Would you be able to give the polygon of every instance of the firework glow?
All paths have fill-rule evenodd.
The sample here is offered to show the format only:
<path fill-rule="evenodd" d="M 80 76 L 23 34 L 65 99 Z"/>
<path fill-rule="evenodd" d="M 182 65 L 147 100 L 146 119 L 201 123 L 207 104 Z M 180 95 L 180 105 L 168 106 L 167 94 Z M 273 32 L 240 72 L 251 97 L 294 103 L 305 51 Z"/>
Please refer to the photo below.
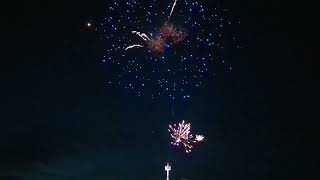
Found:
<path fill-rule="evenodd" d="M 200 2 L 196 0 L 174 0 L 169 4 L 163 1 L 153 0 L 146 1 L 142 0 L 132 0 L 124 1 L 112 0 L 108 6 L 105 18 L 99 25 L 100 37 L 102 40 L 106 40 L 106 51 L 101 61 L 106 65 L 106 72 L 111 73 L 107 77 L 106 86 L 110 88 L 119 88 L 126 91 L 135 96 L 147 96 L 153 99 L 164 97 L 172 101 L 189 101 L 197 89 L 206 86 L 211 78 L 213 81 L 216 77 L 215 69 L 232 70 L 231 66 L 225 61 L 224 54 L 225 44 L 229 48 L 233 48 L 238 39 L 234 34 L 235 28 L 232 28 L 232 22 L 238 22 L 237 20 L 230 18 L 226 11 L 224 11 L 217 1 L 216 8 L 209 8 L 210 3 L 207 1 Z"/>
<path fill-rule="evenodd" d="M 172 43 L 176 44 L 184 41 L 187 34 L 182 31 L 176 29 L 173 24 L 171 24 L 167 21 L 160 29 L 160 30 L 157 34 L 157 35 L 154 39 L 150 39 L 147 34 L 136 31 L 131 31 L 132 33 L 137 35 L 144 40 L 144 41 L 148 46 L 151 52 L 157 55 L 162 55 L 165 51 L 165 45 Z M 173 4 L 171 9 L 170 14 L 168 17 L 168 21 L 170 21 L 170 19 L 177 3 L 177 0 L 175 0 Z M 124 49 L 126 50 L 138 47 L 144 47 L 143 45 L 139 44 L 135 45 L 131 45 Z"/>
<path fill-rule="evenodd" d="M 200 142 L 204 140 L 204 136 L 202 135 L 196 135 L 195 140 L 198 142 Z"/>
<path fill-rule="evenodd" d="M 204 136 L 202 135 L 196 135 L 194 139 L 194 137 L 191 133 L 191 125 L 190 123 L 186 123 L 183 119 L 183 121 L 177 125 L 176 124 L 172 125 L 169 125 L 169 129 L 168 130 L 172 139 L 171 144 L 175 146 L 180 146 L 180 145 L 184 146 L 186 153 L 190 153 L 191 152 L 193 148 L 193 144 L 204 140 Z"/>
<path fill-rule="evenodd" d="M 171 45 L 176 45 L 182 42 L 186 39 L 187 35 L 187 34 L 184 30 L 176 28 L 172 23 L 166 22 L 159 30 L 155 38 L 150 39 L 145 33 L 143 33 L 136 31 L 132 31 L 131 33 L 139 36 L 145 43 L 148 47 L 150 52 L 156 55 L 162 55 L 165 51 L 166 46 Z M 134 48 L 139 48 L 144 47 L 144 45 L 138 44 L 135 45 L 131 45 L 124 49 L 126 50 Z"/>

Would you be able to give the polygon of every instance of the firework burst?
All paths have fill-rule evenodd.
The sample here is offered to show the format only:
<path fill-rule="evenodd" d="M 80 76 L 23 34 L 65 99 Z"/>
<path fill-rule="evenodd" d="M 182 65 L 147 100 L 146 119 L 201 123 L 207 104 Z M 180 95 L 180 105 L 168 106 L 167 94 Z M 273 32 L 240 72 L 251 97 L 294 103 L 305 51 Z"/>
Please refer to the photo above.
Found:
<path fill-rule="evenodd" d="M 97 29 L 106 48 L 102 61 L 105 65 L 107 74 L 106 79 L 106 86 L 110 88 L 119 88 L 128 91 L 130 94 L 138 96 L 147 96 L 153 99 L 164 97 L 170 100 L 177 101 L 188 101 L 192 98 L 192 94 L 200 88 L 205 86 L 212 80 L 216 78 L 216 69 L 219 73 L 221 68 L 228 71 L 232 69 L 230 65 L 225 58 L 225 49 L 240 47 L 234 22 L 241 23 L 236 19 L 232 18 L 226 10 L 220 5 L 220 1 L 174 0 L 167 1 L 151 0 L 130 0 L 124 1 L 114 0 L 110 0 L 104 19 L 97 25 Z"/>
<path fill-rule="evenodd" d="M 193 147 L 193 143 L 199 142 L 204 140 L 204 136 L 202 135 L 196 135 L 194 139 L 194 137 L 191 133 L 191 125 L 190 123 L 186 123 L 183 119 L 183 121 L 177 125 L 176 124 L 172 125 L 169 125 L 169 129 L 168 130 L 172 139 L 171 144 L 175 146 L 180 146 L 180 145 L 184 146 L 186 153 L 190 153 L 192 151 Z"/>
<path fill-rule="evenodd" d="M 196 135 L 195 140 L 197 142 L 205 141 L 204 140 L 204 136 L 202 135 Z"/>

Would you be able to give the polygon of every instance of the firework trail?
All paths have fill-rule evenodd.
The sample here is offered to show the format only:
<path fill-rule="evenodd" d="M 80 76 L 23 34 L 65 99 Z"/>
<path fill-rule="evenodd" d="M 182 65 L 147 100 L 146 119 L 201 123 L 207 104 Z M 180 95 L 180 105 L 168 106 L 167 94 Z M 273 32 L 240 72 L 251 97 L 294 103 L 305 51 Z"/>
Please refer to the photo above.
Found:
<path fill-rule="evenodd" d="M 150 38 L 144 33 L 143 33 L 136 31 L 132 31 L 131 30 L 132 34 L 135 34 L 142 38 L 143 40 L 147 42 L 148 41 L 150 41 Z"/>
<path fill-rule="evenodd" d="M 145 46 L 138 44 L 134 44 L 136 45 L 131 45 L 125 48 L 125 52 L 126 51 L 133 48 L 141 48 Z"/>
<path fill-rule="evenodd" d="M 164 52 L 165 45 L 166 41 L 174 40 L 173 41 L 174 43 L 178 43 L 183 41 L 184 39 L 185 41 L 186 34 L 174 28 L 175 27 L 171 24 L 166 22 L 160 29 L 160 32 L 157 38 L 152 40 L 144 33 L 143 33 L 136 31 L 131 31 L 131 33 L 137 35 L 145 41 L 149 46 L 150 50 L 156 54 L 163 54 Z M 168 19 L 169 21 L 171 17 L 177 3 L 177 0 L 175 0 L 171 9 L 170 15 L 169 15 Z M 138 46 L 134 45 L 126 48 L 126 51 L 129 47 L 129 49 L 139 47 L 143 46 L 142 45 Z"/>
<path fill-rule="evenodd" d="M 173 126 L 169 125 L 169 129 L 168 130 L 173 141 L 170 143 L 175 146 L 183 145 L 185 149 L 186 153 L 190 153 L 192 151 L 193 147 L 193 143 L 196 143 L 204 140 L 204 136 L 202 135 L 196 135 L 195 139 L 191 133 L 191 124 L 184 121 L 182 121 L 182 122 L 178 124 L 178 127 L 175 123 Z"/>
<path fill-rule="evenodd" d="M 170 14 L 168 18 L 169 21 L 171 17 L 175 7 L 177 3 L 177 0 L 175 0 L 171 10 Z"/>
<path fill-rule="evenodd" d="M 143 33 L 136 31 L 131 31 L 131 33 L 137 35 L 141 38 L 147 43 L 151 40 L 150 39 L 145 33 Z M 129 49 L 136 48 L 141 48 L 145 46 L 138 44 L 133 44 L 135 45 L 131 45 L 125 48 L 125 52 L 126 51 Z"/>

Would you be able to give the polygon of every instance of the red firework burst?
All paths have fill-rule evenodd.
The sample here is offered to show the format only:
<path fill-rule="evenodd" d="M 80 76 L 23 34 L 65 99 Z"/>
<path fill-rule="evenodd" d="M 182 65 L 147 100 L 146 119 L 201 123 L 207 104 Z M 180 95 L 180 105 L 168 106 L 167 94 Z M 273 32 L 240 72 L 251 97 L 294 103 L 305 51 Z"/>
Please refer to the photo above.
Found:
<path fill-rule="evenodd" d="M 160 29 L 159 33 L 161 37 L 164 41 L 168 43 L 172 43 L 176 44 L 180 43 L 184 41 L 187 35 L 187 33 L 182 30 L 177 29 L 173 24 L 165 23 Z"/>
<path fill-rule="evenodd" d="M 154 40 L 150 41 L 148 45 L 149 45 L 150 51 L 155 54 L 160 55 L 164 53 L 165 51 L 165 43 L 162 39 L 158 37 L 156 40 Z"/>
<path fill-rule="evenodd" d="M 165 52 L 165 48 L 167 44 L 173 43 L 175 45 L 182 42 L 186 39 L 187 35 L 187 33 L 180 29 L 176 28 L 173 24 L 167 23 L 165 23 L 159 30 L 159 31 L 156 36 L 156 38 L 149 41 L 148 45 L 151 52 L 159 55 L 163 54 Z"/>

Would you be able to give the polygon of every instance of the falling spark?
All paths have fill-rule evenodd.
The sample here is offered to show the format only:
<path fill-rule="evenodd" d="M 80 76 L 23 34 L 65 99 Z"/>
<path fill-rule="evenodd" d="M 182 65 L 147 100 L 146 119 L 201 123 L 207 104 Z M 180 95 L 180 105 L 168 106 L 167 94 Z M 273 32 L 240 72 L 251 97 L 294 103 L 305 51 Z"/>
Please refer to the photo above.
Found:
<path fill-rule="evenodd" d="M 136 31 L 131 31 L 133 35 L 134 34 L 135 34 L 142 38 L 144 41 L 150 41 L 150 38 L 144 33 L 143 33 Z"/>
<path fill-rule="evenodd" d="M 145 46 L 138 44 L 134 44 L 136 45 L 131 45 L 125 48 L 125 52 L 126 51 L 133 48 L 141 48 Z"/>
<path fill-rule="evenodd" d="M 171 10 L 170 14 L 168 18 L 170 20 L 171 17 L 175 7 L 177 3 L 177 0 L 175 0 Z"/>
<path fill-rule="evenodd" d="M 150 41 L 150 38 L 144 33 L 143 33 L 136 31 L 131 31 L 131 33 L 137 35 L 141 38 L 146 42 Z M 126 48 L 125 49 L 126 52 L 128 49 L 136 48 L 140 48 L 145 46 L 138 44 L 133 44 L 135 45 L 131 45 Z"/>

